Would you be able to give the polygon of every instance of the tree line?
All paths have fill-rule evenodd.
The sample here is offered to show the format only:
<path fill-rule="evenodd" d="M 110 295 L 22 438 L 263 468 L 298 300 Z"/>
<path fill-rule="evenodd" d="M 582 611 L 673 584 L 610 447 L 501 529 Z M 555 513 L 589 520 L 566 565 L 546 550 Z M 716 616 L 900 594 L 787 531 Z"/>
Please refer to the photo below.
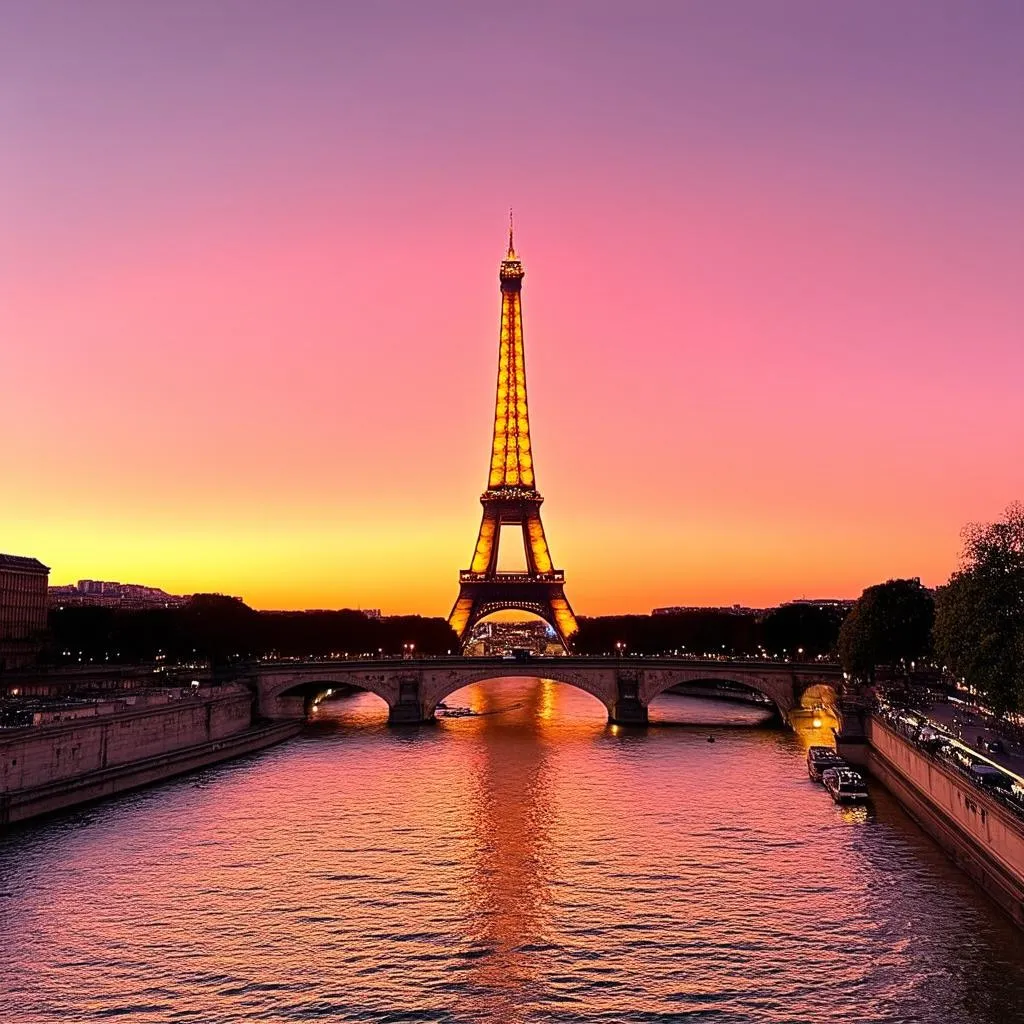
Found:
<path fill-rule="evenodd" d="M 963 533 L 964 545 L 960 567 L 945 585 L 931 593 L 916 580 L 892 580 L 866 589 L 840 628 L 838 650 L 844 669 L 858 679 L 873 682 L 879 665 L 907 673 L 918 662 L 931 661 L 975 690 L 997 715 L 1024 710 L 1024 505 L 1014 502 L 996 522 L 968 524 Z"/>
<path fill-rule="evenodd" d="M 573 639 L 573 650 L 585 654 L 666 655 L 749 657 L 768 656 L 807 660 L 834 655 L 844 612 L 838 608 L 789 603 L 764 614 L 702 609 L 669 614 L 609 616 L 579 619 L 579 631 Z"/>
<path fill-rule="evenodd" d="M 184 606 L 170 609 L 124 610 L 101 607 L 68 607 L 50 611 L 47 660 L 58 663 L 83 661 L 133 663 L 153 661 L 160 656 L 176 663 L 194 658 L 220 662 L 263 657 L 400 656 L 410 651 L 430 657 L 457 653 L 462 648 L 458 637 L 443 618 L 412 616 L 374 618 L 357 611 L 268 612 L 252 610 L 239 599 L 213 595 L 197 595 Z M 767 655 L 808 659 L 834 654 L 843 613 L 808 605 L 787 605 L 774 610 L 764 617 L 711 610 L 662 615 L 636 615 L 581 618 L 579 631 L 573 639 L 574 652 L 587 655 L 616 654 L 659 654 L 745 656 Z"/>
<path fill-rule="evenodd" d="M 69 607 L 50 611 L 47 659 L 55 663 L 83 661 L 133 663 L 154 661 L 161 656 L 174 663 L 196 659 L 219 663 L 270 656 L 293 657 L 361 656 L 368 655 L 400 656 L 408 652 L 436 656 L 460 650 L 458 637 L 443 618 L 415 616 L 372 617 L 353 610 L 294 612 L 255 611 L 236 598 L 201 593 L 179 608 L 128 611 L 101 607 Z"/>

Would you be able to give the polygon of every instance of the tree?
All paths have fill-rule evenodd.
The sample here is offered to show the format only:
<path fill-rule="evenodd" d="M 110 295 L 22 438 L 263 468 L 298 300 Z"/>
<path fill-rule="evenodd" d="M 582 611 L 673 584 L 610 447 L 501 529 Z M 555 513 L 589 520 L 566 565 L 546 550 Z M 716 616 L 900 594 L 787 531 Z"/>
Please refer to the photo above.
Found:
<path fill-rule="evenodd" d="M 911 662 L 927 656 L 931 650 L 931 635 L 934 618 L 934 600 L 930 591 L 922 585 L 918 578 L 908 579 L 895 579 L 866 588 L 842 624 L 839 634 L 839 654 L 844 670 L 856 677 L 873 680 L 876 667 L 882 665 L 898 667 L 905 671 Z"/>
<path fill-rule="evenodd" d="M 764 648 L 774 655 L 790 654 L 807 658 L 834 653 L 842 617 L 841 611 L 807 604 L 791 603 L 772 610 L 765 617 L 761 625 Z"/>
<path fill-rule="evenodd" d="M 607 616 L 579 619 L 579 631 L 571 640 L 573 650 L 580 654 L 614 654 L 621 643 L 629 654 L 657 655 L 675 651 L 691 655 L 714 654 L 742 655 L 754 653 L 757 648 L 757 625 L 753 614 L 739 614 L 713 609 L 696 609 L 675 614 Z"/>
<path fill-rule="evenodd" d="M 936 652 L 944 663 L 955 675 L 980 692 L 997 715 L 1024 708 L 1024 504 L 1017 502 L 1009 506 L 1000 520 L 986 524 L 969 524 L 964 531 L 964 551 L 960 568 L 938 594 L 934 632 Z"/>
<path fill-rule="evenodd" d="M 140 610 L 82 607 L 50 610 L 50 660 L 148 662 L 161 653 L 172 661 L 206 659 L 218 667 L 236 660 L 275 654 L 293 657 L 336 655 L 400 654 L 408 643 L 423 655 L 440 655 L 461 650 L 459 638 L 444 619 L 413 616 L 374 618 L 355 610 L 290 612 L 254 611 L 238 599 L 201 593 L 180 608 Z"/>

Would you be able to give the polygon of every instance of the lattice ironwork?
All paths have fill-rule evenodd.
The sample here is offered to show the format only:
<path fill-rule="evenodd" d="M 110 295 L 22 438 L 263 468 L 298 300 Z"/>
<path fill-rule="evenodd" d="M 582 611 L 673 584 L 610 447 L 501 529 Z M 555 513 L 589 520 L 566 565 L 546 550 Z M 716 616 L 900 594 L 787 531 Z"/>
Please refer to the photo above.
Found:
<path fill-rule="evenodd" d="M 527 400 L 521 295 L 524 270 L 515 249 L 510 215 L 508 250 L 498 270 L 502 297 L 494 427 L 487 489 L 481 496 L 482 520 L 470 567 L 460 573 L 460 592 L 449 617 L 450 624 L 463 639 L 478 620 L 499 609 L 516 609 L 539 615 L 554 628 L 568 650 L 568 640 L 577 629 L 576 619 L 563 591 L 564 573 L 554 568 L 540 515 L 543 499 L 536 489 Z M 527 571 L 507 574 L 498 571 L 498 552 L 502 525 L 518 525 L 522 532 Z"/>

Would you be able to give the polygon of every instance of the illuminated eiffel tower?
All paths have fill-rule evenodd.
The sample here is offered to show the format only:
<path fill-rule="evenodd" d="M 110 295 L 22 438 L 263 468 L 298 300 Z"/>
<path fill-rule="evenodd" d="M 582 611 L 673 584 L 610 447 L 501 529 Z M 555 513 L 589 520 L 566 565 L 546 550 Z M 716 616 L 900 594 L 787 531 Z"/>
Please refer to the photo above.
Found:
<path fill-rule="evenodd" d="M 540 616 L 554 628 L 566 648 L 578 625 L 565 595 L 563 571 L 554 569 L 539 511 L 544 498 L 536 491 L 533 454 L 529 431 L 521 303 L 523 268 L 514 248 L 511 213 L 508 250 L 499 271 L 502 300 L 496 405 L 488 488 L 481 496 L 483 517 L 470 568 L 460 572 L 460 592 L 448 619 L 451 626 L 463 640 L 477 621 L 494 612 L 507 609 L 526 611 Z M 523 572 L 499 572 L 497 563 L 502 529 L 506 524 L 521 527 L 527 567 Z"/>

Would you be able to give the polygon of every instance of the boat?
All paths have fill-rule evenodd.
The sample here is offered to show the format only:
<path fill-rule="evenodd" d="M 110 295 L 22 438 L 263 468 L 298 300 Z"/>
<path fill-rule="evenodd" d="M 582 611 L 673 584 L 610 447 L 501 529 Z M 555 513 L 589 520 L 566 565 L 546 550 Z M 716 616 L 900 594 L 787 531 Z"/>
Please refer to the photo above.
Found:
<path fill-rule="evenodd" d="M 436 708 L 436 713 L 443 717 L 450 718 L 454 718 L 474 716 L 476 714 L 470 707 L 452 707 L 439 704 Z"/>
<path fill-rule="evenodd" d="M 821 781 L 823 771 L 832 768 L 843 768 L 848 767 L 845 761 L 837 754 L 833 748 L 824 746 L 809 746 L 807 754 L 807 768 L 810 778 L 814 781 Z"/>
<path fill-rule="evenodd" d="M 836 803 L 859 803 L 868 800 L 868 793 L 864 779 L 859 773 L 848 768 L 828 768 L 822 774 L 822 782 Z"/>

